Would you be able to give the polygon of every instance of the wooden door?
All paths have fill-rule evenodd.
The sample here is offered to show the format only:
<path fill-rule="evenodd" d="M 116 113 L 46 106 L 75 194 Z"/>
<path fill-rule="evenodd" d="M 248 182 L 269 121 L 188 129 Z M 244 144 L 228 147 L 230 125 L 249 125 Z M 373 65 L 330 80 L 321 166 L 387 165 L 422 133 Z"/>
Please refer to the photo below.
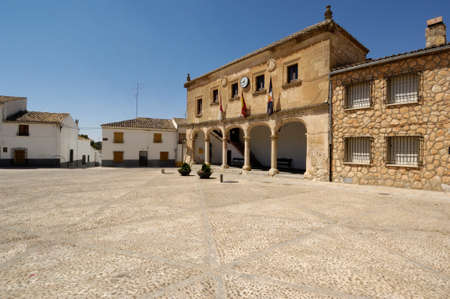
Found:
<path fill-rule="evenodd" d="M 25 164 L 26 154 L 25 150 L 15 150 L 14 153 L 14 163 L 18 165 L 22 165 Z"/>

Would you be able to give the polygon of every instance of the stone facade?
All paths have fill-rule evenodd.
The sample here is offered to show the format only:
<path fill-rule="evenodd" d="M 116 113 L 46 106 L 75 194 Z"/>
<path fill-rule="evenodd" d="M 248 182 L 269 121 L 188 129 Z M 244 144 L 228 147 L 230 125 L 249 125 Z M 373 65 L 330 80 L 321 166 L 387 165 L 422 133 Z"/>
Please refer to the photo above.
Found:
<path fill-rule="evenodd" d="M 450 185 L 450 116 L 450 88 L 450 73 L 449 69 L 450 49 L 444 45 L 441 51 L 435 51 L 429 54 L 423 49 L 423 55 L 416 53 L 412 57 L 360 68 L 346 71 L 332 75 L 332 133 L 333 137 L 332 172 L 333 181 L 392 186 L 420 189 L 440 190 L 447 189 Z M 421 162 L 417 167 L 391 166 L 387 165 L 387 143 L 385 138 L 389 136 L 419 136 L 423 139 L 420 150 Z M 395 75 L 405 73 L 414 73 L 419 74 L 419 99 L 417 103 L 390 105 L 386 103 L 388 78 Z M 372 158 L 369 165 L 355 165 L 344 162 L 344 154 L 345 148 L 344 137 L 368 136 L 372 138 L 371 153 Z M 358 109 L 345 109 L 346 87 L 352 83 L 371 81 L 371 107 Z"/>
<path fill-rule="evenodd" d="M 329 180 L 329 161 L 328 157 L 329 145 L 328 94 L 329 82 L 328 75 L 331 69 L 337 65 L 356 62 L 364 60 L 368 50 L 341 27 L 329 18 L 324 21 L 305 29 L 234 61 L 218 69 L 185 83 L 187 90 L 187 159 L 188 163 L 194 160 L 194 135 L 201 131 L 205 136 L 206 148 L 208 144 L 208 134 L 213 130 L 220 131 L 223 137 L 223 167 L 227 167 L 226 155 L 228 134 L 231 128 L 240 128 L 244 132 L 245 146 L 245 157 L 244 170 L 250 170 L 250 130 L 256 126 L 265 126 L 270 129 L 271 149 L 271 174 L 277 173 L 277 144 L 278 132 L 283 125 L 290 122 L 298 122 L 305 126 L 307 132 L 306 177 L 312 179 Z M 266 113 L 270 77 L 273 85 L 274 113 L 270 117 Z M 298 64 L 298 79 L 293 82 L 287 81 L 287 67 L 293 64 Z M 219 101 L 213 101 L 213 90 L 217 90 L 222 102 L 222 107 L 225 112 L 223 120 L 219 120 Z M 264 74 L 265 90 L 256 90 L 256 78 Z M 241 103 L 240 98 L 243 94 L 245 100 L 248 114 L 247 118 L 241 115 Z M 242 89 L 239 82 L 242 77 L 248 77 L 250 81 L 249 85 Z M 232 86 L 238 82 L 238 97 L 232 98 Z M 200 98 L 202 102 L 202 112 L 197 114 L 197 102 Z M 209 162 L 208 151 L 205 151 L 205 162 Z"/>

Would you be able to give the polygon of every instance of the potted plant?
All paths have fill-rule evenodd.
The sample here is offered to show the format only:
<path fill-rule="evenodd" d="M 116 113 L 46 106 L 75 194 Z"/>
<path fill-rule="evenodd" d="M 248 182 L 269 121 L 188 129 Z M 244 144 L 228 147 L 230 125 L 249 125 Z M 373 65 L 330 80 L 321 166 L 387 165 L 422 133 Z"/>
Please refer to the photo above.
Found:
<path fill-rule="evenodd" d="M 190 174 L 191 170 L 191 168 L 189 164 L 184 162 L 178 170 L 179 173 L 183 176 L 188 176 Z"/>
<path fill-rule="evenodd" d="M 201 170 L 200 170 L 196 173 L 199 175 L 200 179 L 206 179 L 210 177 L 212 173 L 212 170 L 210 166 L 206 164 L 203 164 Z"/>

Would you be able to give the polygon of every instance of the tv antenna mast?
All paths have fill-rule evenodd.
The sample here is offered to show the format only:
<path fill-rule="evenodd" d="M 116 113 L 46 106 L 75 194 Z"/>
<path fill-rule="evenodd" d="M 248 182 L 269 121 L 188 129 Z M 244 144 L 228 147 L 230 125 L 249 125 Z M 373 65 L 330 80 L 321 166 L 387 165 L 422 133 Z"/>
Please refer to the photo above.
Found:
<path fill-rule="evenodd" d="M 136 91 L 135 97 L 136 103 L 136 118 L 138 118 L 138 106 L 139 94 L 140 90 L 142 87 L 139 82 L 139 81 L 137 82 Z"/>

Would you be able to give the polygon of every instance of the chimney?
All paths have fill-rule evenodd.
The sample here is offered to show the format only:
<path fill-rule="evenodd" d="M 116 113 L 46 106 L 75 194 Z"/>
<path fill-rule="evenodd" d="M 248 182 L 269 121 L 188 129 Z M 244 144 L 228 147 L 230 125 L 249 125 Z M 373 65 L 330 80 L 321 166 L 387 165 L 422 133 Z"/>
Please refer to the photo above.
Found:
<path fill-rule="evenodd" d="M 447 43 L 446 38 L 446 27 L 444 23 L 443 24 L 443 20 L 442 16 L 427 20 L 427 27 L 425 31 L 426 42 L 426 46 L 427 48 L 431 47 L 444 45 Z"/>
<path fill-rule="evenodd" d="M 75 121 L 76 126 L 78 127 L 79 123 L 79 120 L 77 118 Z"/>

